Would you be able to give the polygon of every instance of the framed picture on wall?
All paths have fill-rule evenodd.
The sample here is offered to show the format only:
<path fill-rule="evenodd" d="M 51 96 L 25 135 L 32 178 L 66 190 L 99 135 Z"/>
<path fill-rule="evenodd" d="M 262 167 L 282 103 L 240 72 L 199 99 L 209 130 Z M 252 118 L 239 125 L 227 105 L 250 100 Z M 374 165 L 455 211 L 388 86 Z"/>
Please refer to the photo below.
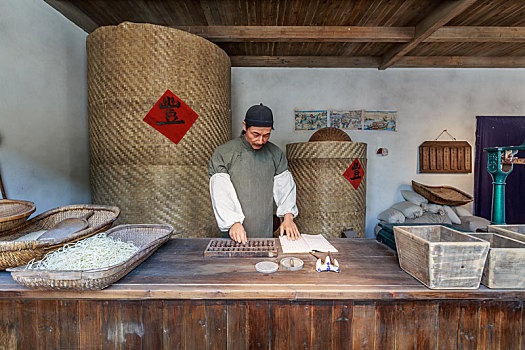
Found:
<path fill-rule="evenodd" d="M 361 130 L 363 127 L 363 120 L 362 122 L 363 114 L 363 110 L 356 110 L 340 111 L 330 110 L 330 126 L 341 129 L 350 130 Z"/>
<path fill-rule="evenodd" d="M 328 126 L 328 111 L 326 110 L 296 111 L 295 112 L 295 130 L 317 130 Z"/>

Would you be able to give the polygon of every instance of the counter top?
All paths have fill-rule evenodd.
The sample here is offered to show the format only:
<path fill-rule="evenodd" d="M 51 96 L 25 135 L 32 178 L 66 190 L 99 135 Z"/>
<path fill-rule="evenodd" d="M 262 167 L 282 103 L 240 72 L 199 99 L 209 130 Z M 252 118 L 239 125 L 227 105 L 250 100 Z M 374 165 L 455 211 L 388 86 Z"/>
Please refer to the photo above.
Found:
<path fill-rule="evenodd" d="M 332 255 L 340 262 L 341 273 L 325 272 L 319 273 L 314 270 L 316 259 L 308 254 L 281 254 L 276 258 L 211 258 L 202 255 L 210 239 L 173 239 L 160 248 L 157 252 L 122 279 L 106 289 L 99 291 L 44 291 L 32 290 L 16 283 L 6 271 L 0 272 L 0 298 L 49 299 L 246 299 L 280 299 L 301 300 L 324 299 L 383 300 L 478 299 L 503 300 L 524 300 L 525 290 L 492 290 L 482 286 L 476 290 L 431 290 L 400 269 L 395 252 L 374 240 L 364 239 L 331 239 L 330 241 L 340 251 Z M 301 258 L 306 265 L 299 271 L 279 271 L 272 274 L 263 274 L 256 271 L 253 265 L 262 260 L 278 262 L 285 256 L 293 256 Z"/>

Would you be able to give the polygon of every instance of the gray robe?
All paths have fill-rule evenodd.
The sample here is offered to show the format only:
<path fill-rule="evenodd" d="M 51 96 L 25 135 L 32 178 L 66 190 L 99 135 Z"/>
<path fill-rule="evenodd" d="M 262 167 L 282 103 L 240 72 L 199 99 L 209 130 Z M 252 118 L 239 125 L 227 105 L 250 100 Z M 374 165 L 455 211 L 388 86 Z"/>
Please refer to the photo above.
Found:
<path fill-rule="evenodd" d="M 273 143 L 268 142 L 259 150 L 253 149 L 243 135 L 217 147 L 210 161 L 208 174 L 210 178 L 217 173 L 228 173 L 234 187 L 245 217 L 243 224 L 248 238 L 270 238 L 273 234 L 273 194 L 274 176 L 278 175 L 287 170 L 287 161 L 283 152 Z"/>

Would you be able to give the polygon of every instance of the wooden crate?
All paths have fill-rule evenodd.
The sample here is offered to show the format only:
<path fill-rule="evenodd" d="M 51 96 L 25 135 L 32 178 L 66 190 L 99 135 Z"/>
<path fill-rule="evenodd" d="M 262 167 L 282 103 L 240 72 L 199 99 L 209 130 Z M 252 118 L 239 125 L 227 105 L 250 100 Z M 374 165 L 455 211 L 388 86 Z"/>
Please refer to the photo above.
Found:
<path fill-rule="evenodd" d="M 472 156 L 471 147 L 469 143 L 465 141 L 424 141 L 419 147 L 419 173 L 472 173 Z"/>
<path fill-rule="evenodd" d="M 493 233 L 470 233 L 469 235 L 488 241 L 490 244 L 490 248 L 483 272 L 481 283 L 490 288 L 502 289 L 509 288 L 525 288 L 525 243 Z"/>
<path fill-rule="evenodd" d="M 488 225 L 488 231 L 491 233 L 496 233 L 502 236 L 517 240 L 521 242 L 525 242 L 525 225 L 524 224 L 520 225 Z"/>
<path fill-rule="evenodd" d="M 439 225 L 432 226 L 395 226 L 394 231 L 399 261 L 401 268 L 431 289 L 478 289 L 480 282 L 489 247 L 489 242 Z"/>

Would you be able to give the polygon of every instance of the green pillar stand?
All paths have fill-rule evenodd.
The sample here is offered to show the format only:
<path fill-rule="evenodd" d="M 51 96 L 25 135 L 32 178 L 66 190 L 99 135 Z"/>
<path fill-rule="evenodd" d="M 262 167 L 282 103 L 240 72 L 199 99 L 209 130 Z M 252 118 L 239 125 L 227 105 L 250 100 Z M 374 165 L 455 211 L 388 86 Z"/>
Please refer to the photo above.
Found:
<path fill-rule="evenodd" d="M 493 181 L 492 211 L 491 214 L 491 224 L 500 225 L 505 224 L 505 181 L 509 174 L 512 172 L 514 164 L 524 164 L 513 156 L 520 150 L 525 150 L 525 142 L 520 146 L 498 147 L 485 148 L 485 150 L 488 154 L 487 168 L 492 177 Z"/>

